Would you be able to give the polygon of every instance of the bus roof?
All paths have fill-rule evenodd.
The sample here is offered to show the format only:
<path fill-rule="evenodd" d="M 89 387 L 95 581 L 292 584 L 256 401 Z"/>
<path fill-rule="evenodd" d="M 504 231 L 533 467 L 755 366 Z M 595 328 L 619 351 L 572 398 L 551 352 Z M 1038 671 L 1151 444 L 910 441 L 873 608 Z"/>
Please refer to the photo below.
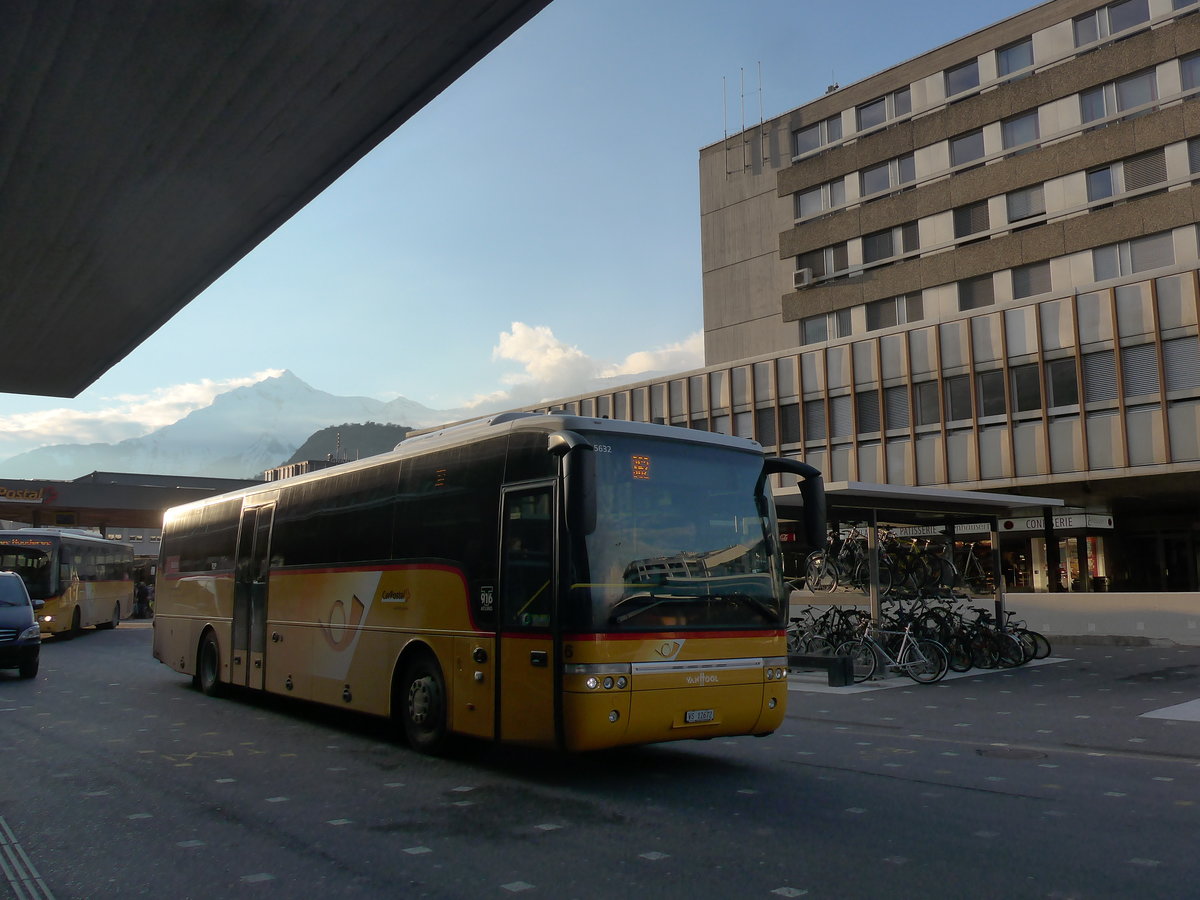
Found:
<path fill-rule="evenodd" d="M 490 438 L 521 431 L 535 431 L 548 435 L 557 431 L 605 432 L 663 439 L 709 446 L 762 455 L 763 447 L 751 439 L 674 426 L 553 413 L 506 412 L 492 416 L 410 435 L 391 451 L 288 478 L 252 486 L 181 505 L 173 509 L 201 507 L 249 496 L 260 496 L 267 499 L 281 487 L 315 481 L 425 454 L 432 451 L 466 445 Z"/>

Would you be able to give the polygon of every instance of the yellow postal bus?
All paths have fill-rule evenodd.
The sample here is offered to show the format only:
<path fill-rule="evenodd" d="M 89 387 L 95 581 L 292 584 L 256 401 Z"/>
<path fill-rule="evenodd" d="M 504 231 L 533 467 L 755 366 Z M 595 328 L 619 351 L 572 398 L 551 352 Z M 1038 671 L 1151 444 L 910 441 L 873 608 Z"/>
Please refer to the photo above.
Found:
<path fill-rule="evenodd" d="M 214 695 L 232 684 L 393 718 L 416 749 L 436 753 L 451 734 L 576 751 L 649 742 L 773 732 L 783 720 L 787 695 L 785 629 L 788 612 L 768 475 L 787 472 L 802 478 L 808 532 L 817 544 L 824 536 L 824 496 L 819 472 L 798 461 L 768 458 L 754 441 L 693 430 L 605 419 L 513 413 L 409 438 L 389 453 L 171 509 L 165 516 L 156 592 L 154 656 Z"/>
<path fill-rule="evenodd" d="M 22 576 L 31 598 L 44 600 L 44 605 L 37 613 L 42 633 L 76 635 L 83 627 L 94 626 L 99 629 L 114 628 L 132 613 L 134 586 L 132 575 L 134 552 L 132 547 L 93 534 L 54 529 L 28 528 L 12 531 L 0 531 L 0 569 L 16 572 Z"/>

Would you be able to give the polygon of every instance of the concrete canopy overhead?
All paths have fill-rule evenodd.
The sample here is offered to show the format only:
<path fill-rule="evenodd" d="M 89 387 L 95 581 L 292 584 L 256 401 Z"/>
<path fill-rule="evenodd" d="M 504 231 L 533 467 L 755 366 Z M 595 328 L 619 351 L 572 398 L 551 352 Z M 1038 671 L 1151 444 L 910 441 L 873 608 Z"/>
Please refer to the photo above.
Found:
<path fill-rule="evenodd" d="M 5 345 L 0 391 L 72 398 L 85 389 L 448 85 L 548 4 L 547 0 L 80 0 L 13 0 L 0 4 L 0 325 Z"/>

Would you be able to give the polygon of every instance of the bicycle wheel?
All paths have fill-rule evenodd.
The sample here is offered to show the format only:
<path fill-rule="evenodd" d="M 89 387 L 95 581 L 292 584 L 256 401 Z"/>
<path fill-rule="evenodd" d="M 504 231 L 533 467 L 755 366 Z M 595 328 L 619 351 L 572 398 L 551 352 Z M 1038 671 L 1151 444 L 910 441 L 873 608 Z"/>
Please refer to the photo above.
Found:
<path fill-rule="evenodd" d="M 835 652 L 835 646 L 827 639 L 818 635 L 809 635 L 803 643 L 803 647 L 802 652 L 806 655 L 827 657 L 828 656 L 833 656 Z"/>
<path fill-rule="evenodd" d="M 805 575 L 806 584 L 812 592 L 832 592 L 837 586 L 838 582 L 836 564 L 824 551 L 815 551 L 807 557 Z"/>
<path fill-rule="evenodd" d="M 969 642 L 973 666 L 978 668 L 989 669 L 996 668 L 999 664 L 999 653 L 990 633 L 982 630 L 978 629 L 970 633 Z"/>
<path fill-rule="evenodd" d="M 901 655 L 899 663 L 906 675 L 918 683 L 927 684 L 939 681 L 944 677 L 949 667 L 948 656 L 944 647 L 935 641 L 924 638 L 907 645 Z"/>
<path fill-rule="evenodd" d="M 1044 635 L 1035 631 L 1027 630 L 1029 634 L 1033 637 L 1035 644 L 1035 650 L 1034 659 L 1044 659 L 1050 656 L 1052 649 L 1050 642 Z"/>
<path fill-rule="evenodd" d="M 837 655 L 851 656 L 854 674 L 854 681 L 858 683 L 868 680 L 874 675 L 878 664 L 874 649 L 865 639 L 846 641 L 837 648 Z"/>
<path fill-rule="evenodd" d="M 868 561 L 862 560 L 856 566 L 852 578 L 854 585 L 859 588 L 865 593 L 869 593 L 870 587 L 870 574 Z M 879 592 L 881 596 L 888 594 L 893 584 L 894 574 L 889 566 L 881 560 L 878 568 L 879 572 Z"/>
<path fill-rule="evenodd" d="M 948 656 L 948 663 L 951 670 L 959 673 L 968 671 L 973 665 L 973 655 L 971 649 L 969 637 L 962 631 L 953 631 L 944 643 Z"/>
<path fill-rule="evenodd" d="M 1012 668 L 1023 664 L 1027 659 L 1019 639 L 1012 635 L 1005 632 L 995 633 L 995 644 L 997 648 L 999 664 L 1003 668 Z"/>
<path fill-rule="evenodd" d="M 1017 639 L 1021 646 L 1024 657 L 1023 662 L 1027 662 L 1035 657 L 1037 646 L 1036 642 L 1031 633 L 1023 629 L 1017 629 L 1010 633 Z"/>
<path fill-rule="evenodd" d="M 799 627 L 798 622 L 792 621 L 788 624 L 786 631 L 786 638 L 787 650 L 789 654 L 795 654 L 801 652 L 804 636 Z"/>

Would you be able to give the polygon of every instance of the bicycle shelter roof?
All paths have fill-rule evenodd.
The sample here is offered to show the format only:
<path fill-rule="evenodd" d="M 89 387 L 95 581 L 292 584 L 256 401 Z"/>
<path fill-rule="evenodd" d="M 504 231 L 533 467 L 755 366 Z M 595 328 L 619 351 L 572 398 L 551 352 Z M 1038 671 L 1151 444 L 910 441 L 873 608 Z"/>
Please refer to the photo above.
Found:
<path fill-rule="evenodd" d="M 1062 499 L 977 491 L 905 486 L 846 481 L 826 484 L 827 508 L 836 512 L 874 511 L 882 518 L 920 524 L 941 521 L 982 522 L 1023 509 L 1043 509 L 1063 506 Z"/>
<path fill-rule="evenodd" d="M 914 487 L 853 481 L 840 481 L 825 484 L 828 519 L 832 521 L 849 519 L 859 516 L 895 524 L 922 525 L 986 523 L 1020 509 L 1037 509 L 1039 514 L 1047 508 L 1063 507 L 1064 501 L 1058 498 L 927 487 Z M 802 505 L 798 487 L 788 487 L 774 493 L 780 516 L 798 515 Z"/>

